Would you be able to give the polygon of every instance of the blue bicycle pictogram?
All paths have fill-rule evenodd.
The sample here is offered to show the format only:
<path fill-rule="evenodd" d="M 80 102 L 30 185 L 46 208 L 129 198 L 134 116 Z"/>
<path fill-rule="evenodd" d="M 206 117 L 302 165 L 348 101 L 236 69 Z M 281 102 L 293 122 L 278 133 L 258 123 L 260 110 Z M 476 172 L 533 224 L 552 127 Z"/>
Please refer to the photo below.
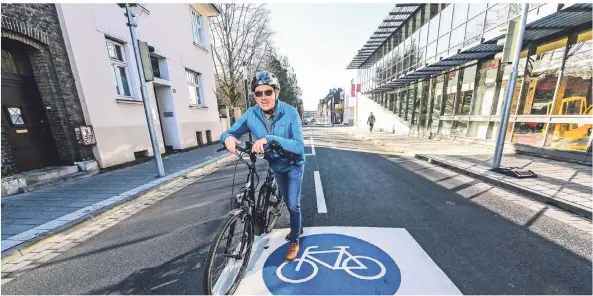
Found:
<path fill-rule="evenodd" d="M 266 286 L 274 294 L 395 294 L 400 285 L 401 279 L 400 271 L 397 265 L 389 255 L 378 247 L 366 241 L 353 237 L 337 234 L 319 234 L 302 237 L 300 250 L 296 260 L 289 262 L 285 262 L 283 256 L 288 246 L 286 244 L 272 252 L 264 264 L 263 275 Z"/>

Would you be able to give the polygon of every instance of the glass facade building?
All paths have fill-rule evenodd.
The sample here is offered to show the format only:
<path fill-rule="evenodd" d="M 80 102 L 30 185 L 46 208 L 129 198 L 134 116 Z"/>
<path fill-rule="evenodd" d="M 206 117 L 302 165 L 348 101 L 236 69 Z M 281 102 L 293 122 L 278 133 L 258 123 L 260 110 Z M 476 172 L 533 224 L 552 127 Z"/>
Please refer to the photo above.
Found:
<path fill-rule="evenodd" d="M 509 20 L 520 17 L 523 4 L 468 3 L 432 4 L 418 4 L 397 4 L 386 19 L 352 61 L 347 69 L 356 69 L 362 93 L 403 119 L 410 126 L 410 133 L 446 137 L 463 137 L 495 142 L 500 122 L 502 105 L 512 68 L 511 63 L 503 63 L 495 57 L 504 48 L 496 43 L 505 36 Z M 519 63 L 518 77 L 514 89 L 506 141 L 524 146 L 573 152 L 590 150 L 593 120 L 591 91 L 592 83 L 593 52 L 591 4 L 531 3 Z"/>

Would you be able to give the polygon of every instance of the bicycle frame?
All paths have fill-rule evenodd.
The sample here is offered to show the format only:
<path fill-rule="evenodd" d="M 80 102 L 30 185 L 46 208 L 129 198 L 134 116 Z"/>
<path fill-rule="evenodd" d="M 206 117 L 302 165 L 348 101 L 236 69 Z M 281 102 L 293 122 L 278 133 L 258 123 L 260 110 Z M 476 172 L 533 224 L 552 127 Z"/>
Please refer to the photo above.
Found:
<path fill-rule="evenodd" d="M 262 200 L 267 196 L 258 195 L 257 200 L 255 196 L 256 192 L 255 177 L 257 176 L 256 165 L 257 157 L 254 153 L 249 154 L 251 163 L 243 162 L 247 165 L 249 170 L 246 182 L 246 187 L 242 194 L 246 199 L 242 200 L 236 207 L 242 209 L 244 214 L 242 219 L 250 219 L 252 223 L 246 223 L 245 227 L 251 227 L 251 231 L 255 232 L 255 224 L 257 219 L 263 219 L 264 227 L 267 223 L 268 218 L 266 215 L 269 204 L 269 200 Z M 263 184 L 269 184 L 271 185 L 275 178 L 272 170 L 268 167 L 266 178 Z M 239 254 L 242 254 L 245 247 L 253 242 L 249 242 L 241 241 L 241 248 Z M 234 225 L 232 229 L 234 232 Z"/>
<path fill-rule="evenodd" d="M 298 263 L 296 267 L 296 271 L 299 271 L 304 260 L 309 260 L 317 263 L 330 269 L 335 270 L 340 270 L 344 269 L 341 265 L 343 256 L 346 255 L 348 259 L 350 257 L 360 266 L 348 269 L 366 269 L 366 266 L 365 266 L 351 254 L 345 250 L 349 248 L 348 246 L 334 246 L 338 250 L 316 251 L 310 251 L 311 249 L 318 248 L 318 246 L 311 246 L 306 248 L 301 258 Z M 333 253 L 337 253 L 339 254 L 333 266 L 311 255 L 318 254 L 330 254 Z"/>

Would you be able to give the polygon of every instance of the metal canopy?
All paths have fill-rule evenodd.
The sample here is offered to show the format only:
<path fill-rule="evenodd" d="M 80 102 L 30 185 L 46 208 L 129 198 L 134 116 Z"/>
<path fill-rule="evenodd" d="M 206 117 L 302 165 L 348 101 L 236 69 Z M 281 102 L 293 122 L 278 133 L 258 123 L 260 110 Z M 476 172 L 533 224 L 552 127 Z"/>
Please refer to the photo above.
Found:
<path fill-rule="evenodd" d="M 457 53 L 442 57 L 442 59 L 424 67 L 418 69 L 414 72 L 403 75 L 382 86 L 381 90 L 385 90 L 386 86 L 388 91 L 404 86 L 413 81 L 439 74 L 444 71 L 467 63 L 471 61 L 479 60 L 495 54 L 502 51 L 502 46 L 495 45 L 497 41 L 505 36 L 504 33 L 484 41 L 484 43 L 478 43 L 462 49 L 457 52 Z M 593 4 L 589 3 L 579 3 L 566 6 L 561 10 L 534 21 L 526 25 L 523 46 L 531 42 L 586 24 L 591 23 L 592 19 Z"/>
<path fill-rule="evenodd" d="M 346 69 L 358 69 L 375 53 L 377 49 L 387 41 L 391 36 L 394 33 L 402 26 L 405 21 L 423 5 L 422 3 L 408 3 L 406 4 L 396 4 L 393 9 L 378 27 L 378 28 L 369 39 L 363 47 L 364 52 L 362 51 L 358 51 L 357 55 L 354 57 Z M 370 45 L 372 45 L 373 52 L 367 52 L 366 50 L 371 48 Z"/>

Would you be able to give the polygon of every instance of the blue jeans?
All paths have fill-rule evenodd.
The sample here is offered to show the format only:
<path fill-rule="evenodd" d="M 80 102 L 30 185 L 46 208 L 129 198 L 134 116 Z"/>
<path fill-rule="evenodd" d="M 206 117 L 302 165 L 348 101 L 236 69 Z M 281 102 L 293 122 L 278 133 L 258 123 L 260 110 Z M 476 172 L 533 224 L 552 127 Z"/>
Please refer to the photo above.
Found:
<path fill-rule="evenodd" d="M 301 224 L 301 210 L 300 203 L 302 182 L 304 171 L 304 165 L 293 168 L 287 172 L 275 172 L 275 177 L 281 194 L 287 206 L 290 216 L 291 238 L 291 242 L 298 243 L 300 234 Z"/>

